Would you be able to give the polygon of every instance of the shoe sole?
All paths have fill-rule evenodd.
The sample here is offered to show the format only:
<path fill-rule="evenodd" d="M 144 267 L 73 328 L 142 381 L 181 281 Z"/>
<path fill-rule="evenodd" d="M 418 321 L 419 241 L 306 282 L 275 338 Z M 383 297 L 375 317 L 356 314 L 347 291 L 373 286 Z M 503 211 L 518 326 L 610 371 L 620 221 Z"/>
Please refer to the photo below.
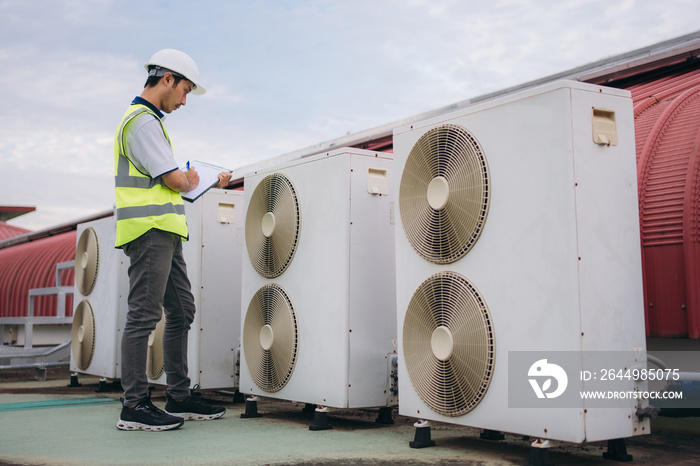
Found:
<path fill-rule="evenodd" d="M 171 412 L 166 410 L 165 412 L 170 415 L 179 417 L 185 420 L 211 420 L 216 419 L 222 417 L 225 413 L 225 411 L 208 415 L 196 413 L 182 412 Z"/>
<path fill-rule="evenodd" d="M 180 422 L 172 424 L 164 425 L 152 425 L 146 424 L 130 421 L 124 421 L 120 419 L 116 426 L 119 430 L 132 431 L 139 430 L 157 432 L 177 429 L 184 424 L 184 419 Z"/>

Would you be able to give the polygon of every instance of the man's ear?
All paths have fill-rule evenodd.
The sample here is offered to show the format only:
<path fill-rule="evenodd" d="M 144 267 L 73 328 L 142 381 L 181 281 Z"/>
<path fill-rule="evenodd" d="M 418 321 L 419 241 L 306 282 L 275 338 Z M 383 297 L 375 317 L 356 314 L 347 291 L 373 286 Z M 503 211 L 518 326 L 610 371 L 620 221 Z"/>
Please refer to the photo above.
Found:
<path fill-rule="evenodd" d="M 162 83 L 169 87 L 172 83 L 174 80 L 174 78 L 171 72 L 166 72 L 163 76 L 161 80 Z"/>

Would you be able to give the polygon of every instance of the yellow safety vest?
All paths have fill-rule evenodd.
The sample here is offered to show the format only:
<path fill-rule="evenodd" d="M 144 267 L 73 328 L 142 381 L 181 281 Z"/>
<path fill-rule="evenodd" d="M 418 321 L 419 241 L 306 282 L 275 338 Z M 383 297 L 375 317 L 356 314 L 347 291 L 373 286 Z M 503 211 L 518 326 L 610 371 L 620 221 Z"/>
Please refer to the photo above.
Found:
<path fill-rule="evenodd" d="M 116 134 L 114 147 L 115 169 L 116 223 L 116 247 L 121 247 L 154 228 L 174 233 L 188 239 L 188 230 L 185 218 L 184 203 L 180 193 L 171 189 L 163 182 L 162 177 L 153 178 L 140 172 L 129 159 L 124 139 L 124 131 L 127 124 L 140 114 L 146 112 L 156 117 L 161 124 L 165 137 L 173 147 L 163 123 L 151 109 L 141 104 L 134 104 L 129 107 L 122 120 Z"/>

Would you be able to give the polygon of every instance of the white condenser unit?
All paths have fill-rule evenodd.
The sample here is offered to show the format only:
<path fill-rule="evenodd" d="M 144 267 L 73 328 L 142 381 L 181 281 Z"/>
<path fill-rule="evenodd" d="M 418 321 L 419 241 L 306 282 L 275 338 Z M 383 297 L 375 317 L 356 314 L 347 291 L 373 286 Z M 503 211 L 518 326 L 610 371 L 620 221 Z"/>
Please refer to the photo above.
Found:
<path fill-rule="evenodd" d="M 71 331 L 71 346 L 70 371 L 111 379 L 120 379 L 121 338 L 127 312 L 126 299 L 128 293 L 127 258 L 120 249 L 114 248 L 115 242 L 116 227 L 114 216 L 77 225 L 77 239 L 75 259 L 74 313 Z"/>
<path fill-rule="evenodd" d="M 188 336 L 188 367 L 191 383 L 205 389 L 237 387 L 237 353 L 240 343 L 241 266 L 243 243 L 243 191 L 212 188 L 192 203 L 184 202 L 190 240 L 183 242 L 183 252 L 197 311 Z M 149 349 L 147 371 L 150 383 L 166 385 L 163 363 L 162 346 L 163 319 L 149 341 Z"/>
<path fill-rule="evenodd" d="M 526 379 L 535 366 L 513 364 L 529 354 L 553 358 L 574 353 L 574 370 L 569 372 L 567 391 L 584 391 L 590 383 L 578 373 L 601 374 L 597 355 L 603 355 L 608 368 L 646 367 L 643 303 L 632 102 L 628 91 L 562 80 L 394 130 L 396 217 L 396 269 L 400 415 L 561 441 L 577 442 L 624 438 L 649 432 L 649 420 L 636 417 L 644 403 L 634 399 L 623 400 L 612 409 L 591 408 L 581 399 L 563 407 L 511 405 L 509 387 L 521 378 L 526 391 L 532 390 Z M 644 390 L 646 382 L 630 380 L 628 390 Z"/>
<path fill-rule="evenodd" d="M 391 154 L 345 148 L 301 159 L 245 176 L 246 210 L 242 292 L 242 343 L 240 393 L 339 408 L 386 407 L 395 399 L 389 391 L 387 371 L 390 354 L 395 352 L 396 324 L 394 266 L 394 229 L 390 187 L 393 162 Z"/>

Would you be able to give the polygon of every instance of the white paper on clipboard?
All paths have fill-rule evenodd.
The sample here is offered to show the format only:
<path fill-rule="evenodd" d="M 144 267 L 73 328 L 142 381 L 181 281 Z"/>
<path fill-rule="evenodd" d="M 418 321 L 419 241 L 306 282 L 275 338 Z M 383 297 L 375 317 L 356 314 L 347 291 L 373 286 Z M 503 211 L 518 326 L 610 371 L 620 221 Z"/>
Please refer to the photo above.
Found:
<path fill-rule="evenodd" d="M 223 171 L 230 171 L 218 166 L 213 165 L 198 161 L 189 161 L 189 168 L 194 168 L 199 176 L 199 183 L 196 188 L 190 191 L 181 193 L 183 199 L 188 201 L 193 202 L 211 188 L 219 182 L 218 175 Z"/>

